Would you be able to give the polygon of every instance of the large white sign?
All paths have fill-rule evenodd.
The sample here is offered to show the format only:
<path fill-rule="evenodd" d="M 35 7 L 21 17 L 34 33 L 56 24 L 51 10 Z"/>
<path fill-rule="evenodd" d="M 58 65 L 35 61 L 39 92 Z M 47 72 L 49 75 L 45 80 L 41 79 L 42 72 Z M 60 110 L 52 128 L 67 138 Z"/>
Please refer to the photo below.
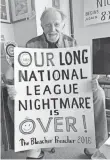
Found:
<path fill-rule="evenodd" d="M 91 68 L 91 62 L 90 47 L 86 46 L 81 47 L 57 49 L 41 49 L 19 48 L 15 48 L 15 68 L 14 72 L 15 76 L 15 87 L 17 94 L 15 100 L 15 152 L 19 151 L 31 149 L 36 148 L 65 147 L 69 146 L 82 147 L 95 147 L 95 138 L 94 119 L 93 102 L 93 98 L 91 86 L 91 79 L 92 75 Z"/>
<path fill-rule="evenodd" d="M 84 0 L 84 24 L 85 26 L 93 24 L 108 22 L 110 22 L 110 0 Z"/>

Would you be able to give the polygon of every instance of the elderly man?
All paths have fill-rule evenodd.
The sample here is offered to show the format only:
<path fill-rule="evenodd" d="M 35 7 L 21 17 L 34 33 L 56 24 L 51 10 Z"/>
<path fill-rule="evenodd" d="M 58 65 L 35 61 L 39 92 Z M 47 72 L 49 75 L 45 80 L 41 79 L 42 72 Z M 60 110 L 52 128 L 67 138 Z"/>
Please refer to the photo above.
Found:
<path fill-rule="evenodd" d="M 65 23 L 65 15 L 59 10 L 53 8 L 49 8 L 44 11 L 41 17 L 41 25 L 43 30 L 43 34 L 40 36 L 33 38 L 27 42 L 26 47 L 31 48 L 60 48 L 71 47 L 76 46 L 76 41 L 70 37 L 67 36 L 62 33 Z M 105 102 L 103 90 L 100 87 L 96 78 L 95 76 L 94 79 L 92 81 L 93 90 L 94 102 L 94 112 L 95 120 L 96 136 L 96 140 L 97 148 L 104 142 L 107 137 L 107 127 L 106 123 L 105 106 Z M 29 151 L 28 157 L 41 158 L 41 150 L 32 150 L 34 151 Z M 12 88 L 9 87 L 8 89 L 9 97 L 13 99 L 15 93 Z M 13 68 L 11 67 L 8 71 L 6 75 L 6 78 L 9 79 L 9 75 L 11 74 L 12 79 L 14 78 L 13 73 Z M 85 153 L 90 155 L 93 154 L 94 150 L 91 150 L 85 149 Z M 10 106 L 9 109 L 10 111 Z"/>
<path fill-rule="evenodd" d="M 41 36 L 37 37 L 34 38 L 27 42 L 26 47 L 31 48 L 60 48 L 71 47 L 75 46 L 75 40 L 70 37 L 66 35 L 62 34 L 63 29 L 65 25 L 65 15 L 60 11 L 53 8 L 48 8 L 50 9 L 45 10 L 42 15 L 41 18 L 41 25 L 43 30 L 43 34 Z"/>

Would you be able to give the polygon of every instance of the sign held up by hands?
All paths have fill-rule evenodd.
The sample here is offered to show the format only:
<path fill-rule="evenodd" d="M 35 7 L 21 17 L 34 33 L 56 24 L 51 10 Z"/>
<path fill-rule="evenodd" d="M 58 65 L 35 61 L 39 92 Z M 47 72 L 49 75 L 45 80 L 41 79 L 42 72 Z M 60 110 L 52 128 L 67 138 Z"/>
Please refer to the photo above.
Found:
<path fill-rule="evenodd" d="M 15 151 L 19 151 L 37 148 L 63 147 L 72 146 L 95 147 L 94 115 L 93 110 L 93 98 L 91 86 L 92 72 L 91 66 L 91 62 L 90 47 L 86 46 L 71 48 L 49 49 L 39 49 L 19 48 L 15 48 L 15 55 L 14 59 L 15 65 L 15 87 L 17 94 L 15 100 Z"/>

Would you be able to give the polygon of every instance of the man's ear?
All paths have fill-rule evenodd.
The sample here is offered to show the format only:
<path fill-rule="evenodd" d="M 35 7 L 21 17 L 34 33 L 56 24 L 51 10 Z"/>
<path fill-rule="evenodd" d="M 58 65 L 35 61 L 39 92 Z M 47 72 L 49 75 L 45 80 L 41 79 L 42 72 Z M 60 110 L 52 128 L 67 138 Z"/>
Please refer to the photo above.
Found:
<path fill-rule="evenodd" d="M 41 21 L 41 26 L 43 31 L 44 31 L 44 27 Z"/>
<path fill-rule="evenodd" d="M 62 24 L 62 29 L 64 29 L 65 25 L 64 21 Z"/>

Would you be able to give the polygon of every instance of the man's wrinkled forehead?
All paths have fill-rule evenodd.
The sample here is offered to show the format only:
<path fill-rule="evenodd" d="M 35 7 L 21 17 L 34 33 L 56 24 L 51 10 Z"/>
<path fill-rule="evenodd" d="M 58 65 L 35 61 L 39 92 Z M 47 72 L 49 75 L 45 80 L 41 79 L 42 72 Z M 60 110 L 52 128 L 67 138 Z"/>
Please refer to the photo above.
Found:
<path fill-rule="evenodd" d="M 61 22 L 62 21 L 62 17 L 60 13 L 60 12 L 52 10 L 51 10 L 47 12 L 46 12 L 41 21 L 42 24 L 47 24 L 52 22 L 57 21 Z"/>

